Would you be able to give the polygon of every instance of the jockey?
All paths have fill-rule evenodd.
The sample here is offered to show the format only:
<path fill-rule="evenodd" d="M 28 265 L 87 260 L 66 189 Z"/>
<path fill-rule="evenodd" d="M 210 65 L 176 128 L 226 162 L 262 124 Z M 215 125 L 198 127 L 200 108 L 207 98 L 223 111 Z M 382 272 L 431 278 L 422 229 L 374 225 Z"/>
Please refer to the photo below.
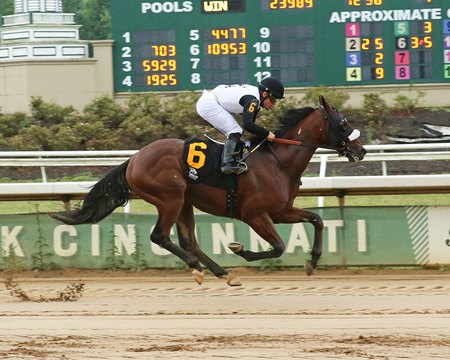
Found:
<path fill-rule="evenodd" d="M 247 165 L 234 157 L 239 154 L 241 136 L 244 129 L 252 134 L 265 137 L 271 142 L 275 137 L 274 133 L 260 126 L 255 123 L 256 117 L 261 107 L 267 110 L 271 110 L 275 105 L 279 99 L 283 99 L 284 93 L 284 86 L 278 79 L 271 77 L 267 77 L 258 84 L 258 87 L 246 84 L 224 85 L 220 85 L 210 91 L 204 91 L 197 103 L 196 108 L 199 115 L 227 137 L 222 154 L 221 170 L 223 174 L 228 174 L 235 173 L 239 174 L 247 170 Z M 241 114 L 243 119 L 243 128 L 238 124 L 232 114 Z"/>

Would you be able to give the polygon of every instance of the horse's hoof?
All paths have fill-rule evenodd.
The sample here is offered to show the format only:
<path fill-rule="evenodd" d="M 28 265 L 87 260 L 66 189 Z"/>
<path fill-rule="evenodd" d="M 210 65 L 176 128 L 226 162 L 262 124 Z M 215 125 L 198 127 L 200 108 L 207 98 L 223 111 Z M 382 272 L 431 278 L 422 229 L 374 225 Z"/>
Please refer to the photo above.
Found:
<path fill-rule="evenodd" d="M 233 242 L 228 244 L 228 248 L 232 251 L 233 251 L 233 253 L 237 254 L 243 250 L 243 245 L 239 243 L 235 242 Z"/>
<path fill-rule="evenodd" d="M 194 279 L 197 283 L 197 284 L 202 285 L 202 284 L 204 280 L 204 273 L 203 271 L 199 271 L 196 269 L 195 268 L 192 272 Z"/>
<path fill-rule="evenodd" d="M 58 221 L 62 222 L 66 224 L 72 224 L 73 221 L 74 220 L 64 215 L 64 212 L 50 212 L 48 213 L 47 213 L 50 217 Z"/>
<path fill-rule="evenodd" d="M 306 275 L 309 276 L 313 275 L 314 271 L 314 268 L 310 260 L 307 260 L 305 263 L 304 268 Z"/>
<path fill-rule="evenodd" d="M 239 278 L 233 274 L 231 273 L 229 273 L 227 277 L 227 284 L 230 286 L 241 286 L 242 284 Z"/>

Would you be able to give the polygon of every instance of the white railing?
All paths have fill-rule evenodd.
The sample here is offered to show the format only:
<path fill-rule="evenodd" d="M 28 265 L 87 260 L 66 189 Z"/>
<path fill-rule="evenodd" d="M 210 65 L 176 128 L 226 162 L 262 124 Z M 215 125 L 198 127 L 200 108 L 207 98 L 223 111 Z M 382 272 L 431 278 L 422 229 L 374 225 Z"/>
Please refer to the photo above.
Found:
<path fill-rule="evenodd" d="M 75 167 L 102 166 L 116 166 L 120 164 L 137 152 L 136 150 L 117 150 L 113 151 L 0 151 L 0 167 L 41 167 L 42 182 L 47 182 L 46 167 L 60 167 L 64 166 Z"/>
<path fill-rule="evenodd" d="M 75 14 L 71 13 L 25 13 L 23 14 L 18 14 L 3 16 L 3 26 L 9 26 L 33 24 L 49 24 L 64 25 L 75 24 Z"/>
<path fill-rule="evenodd" d="M 307 176 L 302 179 L 303 183 L 298 194 L 316 196 L 328 196 L 333 195 L 342 198 L 346 195 L 377 194 L 439 193 L 450 193 L 450 143 L 440 143 L 436 144 L 407 144 L 371 145 L 365 146 L 368 152 L 363 162 L 379 162 L 381 167 L 379 176 L 326 176 L 327 164 L 335 162 L 347 162 L 346 158 L 338 157 L 335 152 L 319 149 L 313 157 L 312 162 L 321 164 L 318 176 Z M 125 161 L 137 151 L 133 150 L 121 150 L 119 151 L 22 151 L 0 152 L 0 167 L 41 167 L 42 183 L 16 183 L 0 184 L 0 200 L 28 200 L 32 199 L 47 200 L 61 199 L 67 203 L 72 199 L 80 199 L 88 192 L 90 187 L 95 182 L 81 182 L 63 183 L 47 182 L 46 167 L 58 167 L 65 166 L 76 167 L 103 166 L 116 166 Z M 415 173 L 407 175 L 389 175 L 388 163 L 397 161 L 443 161 L 441 174 L 434 175 Z M 319 197 L 319 207 L 321 202 Z"/>
<path fill-rule="evenodd" d="M 374 161 L 381 162 L 382 166 L 382 175 L 387 176 L 387 162 L 394 161 L 416 161 L 439 160 L 450 160 L 450 143 L 433 143 L 429 144 L 395 144 L 373 145 L 366 145 L 365 147 L 368 152 L 367 153 L 364 160 L 365 162 Z M 329 162 L 344 161 L 348 161 L 344 158 L 338 156 L 334 151 L 318 149 L 312 160 L 321 163 L 321 167 L 320 176 L 325 176 L 326 166 Z M 450 173 L 450 168 L 447 168 L 447 173 Z"/>
<path fill-rule="evenodd" d="M 75 14 L 67 13 L 33 13 L 32 16 L 32 23 L 35 24 L 56 24 L 60 25 L 62 24 L 66 25 L 75 24 Z"/>
<path fill-rule="evenodd" d="M 318 149 L 311 162 L 320 162 L 319 178 L 305 178 L 300 193 L 304 195 L 320 195 L 318 199 L 318 207 L 323 207 L 324 203 L 323 195 L 335 195 L 341 198 L 348 194 L 358 195 L 377 194 L 393 194 L 450 192 L 450 143 L 427 143 L 425 144 L 395 144 L 369 145 L 365 146 L 367 153 L 363 162 L 379 162 L 381 166 L 381 176 L 362 176 L 327 177 L 326 173 L 328 162 L 347 161 L 346 158 L 338 157 L 334 151 Z M 388 162 L 411 161 L 417 162 L 426 161 L 439 161 L 440 159 L 449 162 L 442 169 L 442 175 L 432 175 L 416 173 L 408 175 L 388 175 Z"/>
<path fill-rule="evenodd" d="M 56 167 L 67 166 L 72 167 L 95 166 L 116 166 L 120 164 L 137 152 L 137 150 L 115 150 L 111 151 L 0 151 L 0 167 L 41 167 L 42 173 L 42 181 L 46 183 L 47 179 L 45 171 L 45 167 Z M 367 153 L 363 162 L 379 162 L 381 165 L 381 172 L 383 176 L 388 176 L 388 163 L 399 161 L 425 161 L 450 160 L 450 143 L 435 143 L 431 144 L 399 144 L 369 145 L 365 146 Z M 348 160 L 344 157 L 339 157 L 335 151 L 330 150 L 318 149 L 312 159 L 311 163 L 320 163 L 319 177 L 326 177 L 327 164 L 337 162 L 347 162 Z M 443 168 L 443 173 L 450 174 L 450 162 L 448 166 Z"/>

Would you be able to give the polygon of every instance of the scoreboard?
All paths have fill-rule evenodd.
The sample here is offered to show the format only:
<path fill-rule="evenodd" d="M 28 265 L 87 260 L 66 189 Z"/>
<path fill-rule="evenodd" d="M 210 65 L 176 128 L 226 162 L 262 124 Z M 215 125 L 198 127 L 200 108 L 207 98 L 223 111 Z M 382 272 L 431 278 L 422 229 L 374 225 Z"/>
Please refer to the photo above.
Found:
<path fill-rule="evenodd" d="M 114 92 L 130 92 L 208 89 L 220 84 L 244 83 L 255 84 L 267 76 L 277 77 L 288 87 L 304 87 L 317 85 L 336 86 L 426 83 L 450 83 L 450 0 L 187 0 L 111 0 L 114 47 Z"/>

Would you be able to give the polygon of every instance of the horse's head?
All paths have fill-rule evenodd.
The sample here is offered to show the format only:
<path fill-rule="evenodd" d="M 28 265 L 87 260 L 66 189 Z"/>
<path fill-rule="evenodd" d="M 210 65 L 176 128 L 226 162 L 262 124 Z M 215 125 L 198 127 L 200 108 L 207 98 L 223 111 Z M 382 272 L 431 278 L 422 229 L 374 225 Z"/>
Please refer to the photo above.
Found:
<path fill-rule="evenodd" d="M 327 145 L 337 150 L 340 156 L 346 156 L 350 162 L 353 162 L 362 160 L 367 152 L 363 146 L 359 138 L 360 134 L 359 130 L 352 128 L 343 114 L 337 109 L 326 101 L 324 97 L 320 96 L 319 101 L 323 115 L 329 122 L 328 138 Z"/>

